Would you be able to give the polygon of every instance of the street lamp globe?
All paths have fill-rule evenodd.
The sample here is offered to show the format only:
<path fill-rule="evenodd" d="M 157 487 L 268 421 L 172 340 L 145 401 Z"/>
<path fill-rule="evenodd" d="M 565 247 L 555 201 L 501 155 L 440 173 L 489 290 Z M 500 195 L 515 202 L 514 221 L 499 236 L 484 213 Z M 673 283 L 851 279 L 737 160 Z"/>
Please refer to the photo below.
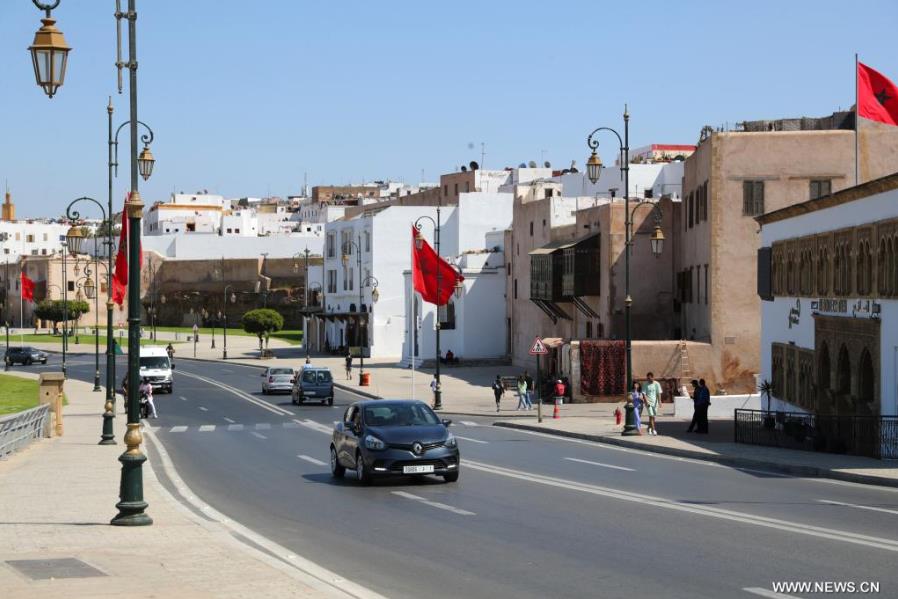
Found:
<path fill-rule="evenodd" d="M 96 296 L 96 285 L 92 278 L 89 275 L 83 285 L 85 295 L 89 299 L 94 299 Z"/>
<path fill-rule="evenodd" d="M 145 181 L 149 179 L 153 171 L 155 160 L 148 146 L 145 146 L 141 152 L 137 160 L 138 164 L 138 169 L 141 176 Z"/>
<path fill-rule="evenodd" d="M 164 293 L 160 297 L 160 303 L 164 305 L 166 303 L 167 299 Z"/>
<path fill-rule="evenodd" d="M 237 303 L 236 302 L 236 294 L 232 292 L 230 296 L 230 302 L 233 304 Z"/>
<path fill-rule="evenodd" d="M 341 259 L 343 266 L 347 266 L 349 262 L 349 256 L 347 252 L 346 254 L 344 249 L 344 253 L 342 255 Z"/>
<path fill-rule="evenodd" d="M 655 225 L 654 230 L 651 237 L 651 246 L 652 252 L 655 257 L 659 257 L 661 254 L 663 249 L 664 235 L 660 225 Z"/>
<path fill-rule="evenodd" d="M 84 236 L 83 232 L 79 226 L 72 226 L 68 231 L 66 237 L 67 248 L 70 254 L 74 255 L 80 253 L 83 244 Z"/>
<path fill-rule="evenodd" d="M 417 250 L 422 250 L 424 242 L 424 238 L 420 230 L 421 229 L 417 229 L 415 235 L 415 246 Z"/>
<path fill-rule="evenodd" d="M 377 303 L 379 298 L 379 292 L 377 287 L 374 287 L 371 293 L 372 303 Z"/>
<path fill-rule="evenodd" d="M 35 34 L 33 43 L 29 48 L 32 58 L 36 82 L 50 98 L 54 96 L 58 88 L 63 85 L 67 63 L 67 56 L 71 48 L 67 45 L 62 32 L 55 27 L 56 20 L 48 16 L 42 20 L 42 25 Z"/>
<path fill-rule="evenodd" d="M 587 175 L 589 179 L 593 184 L 597 183 L 600 178 L 603 166 L 600 158 L 594 149 L 587 162 Z"/>

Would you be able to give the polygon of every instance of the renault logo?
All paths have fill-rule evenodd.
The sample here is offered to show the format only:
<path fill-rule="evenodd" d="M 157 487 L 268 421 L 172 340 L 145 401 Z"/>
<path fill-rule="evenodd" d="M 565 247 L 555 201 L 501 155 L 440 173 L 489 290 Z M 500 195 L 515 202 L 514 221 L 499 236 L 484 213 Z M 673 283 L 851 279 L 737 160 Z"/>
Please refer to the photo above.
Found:
<path fill-rule="evenodd" d="M 423 447 L 421 443 L 419 442 L 415 442 L 412 446 L 412 450 L 415 455 L 421 455 L 423 452 Z"/>

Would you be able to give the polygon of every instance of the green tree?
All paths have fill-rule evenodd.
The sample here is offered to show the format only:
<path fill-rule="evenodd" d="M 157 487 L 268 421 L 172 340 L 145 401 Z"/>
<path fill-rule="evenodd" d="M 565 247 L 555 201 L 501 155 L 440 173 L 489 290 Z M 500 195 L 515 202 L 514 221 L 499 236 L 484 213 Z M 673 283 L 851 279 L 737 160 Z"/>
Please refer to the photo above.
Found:
<path fill-rule="evenodd" d="M 263 338 L 266 350 L 271 333 L 276 332 L 282 329 L 284 325 L 284 321 L 283 316 L 273 309 L 266 308 L 250 310 L 243 315 L 241 322 L 244 332 L 255 334 L 259 337 L 260 351 L 263 347 Z"/>
<path fill-rule="evenodd" d="M 69 320 L 73 320 L 77 321 L 83 315 L 89 312 L 90 308 L 88 302 L 83 300 L 70 300 L 66 302 L 62 300 L 43 300 L 36 305 L 34 311 L 34 315 L 39 319 L 52 322 L 55 330 L 57 323 L 64 321 L 67 315 Z M 66 308 L 65 304 L 67 304 L 67 314 L 66 313 Z"/>

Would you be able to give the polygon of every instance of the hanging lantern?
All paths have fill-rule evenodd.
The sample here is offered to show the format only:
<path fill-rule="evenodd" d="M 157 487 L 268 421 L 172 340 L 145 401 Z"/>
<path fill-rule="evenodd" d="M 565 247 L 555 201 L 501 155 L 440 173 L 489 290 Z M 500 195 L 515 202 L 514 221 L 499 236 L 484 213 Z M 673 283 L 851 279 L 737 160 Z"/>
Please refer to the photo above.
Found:
<path fill-rule="evenodd" d="M 67 56 L 71 49 L 67 44 L 61 31 L 56 28 L 55 21 L 47 10 L 47 16 L 41 20 L 43 24 L 35 34 L 33 44 L 28 48 L 31 53 L 36 82 L 50 98 L 54 96 L 59 87 L 63 85 L 67 63 Z"/>

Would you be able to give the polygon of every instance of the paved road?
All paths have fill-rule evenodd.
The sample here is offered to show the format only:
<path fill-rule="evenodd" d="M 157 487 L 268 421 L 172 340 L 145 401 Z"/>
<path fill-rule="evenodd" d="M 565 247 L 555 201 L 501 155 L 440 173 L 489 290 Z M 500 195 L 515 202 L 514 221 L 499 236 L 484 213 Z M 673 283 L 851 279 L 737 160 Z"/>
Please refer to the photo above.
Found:
<path fill-rule="evenodd" d="M 492 427 L 487 419 L 461 417 L 452 425 L 464 455 L 460 482 L 398 478 L 361 488 L 350 472 L 342 482 L 331 479 L 328 467 L 328 430 L 355 396 L 338 392 L 335 407 L 291 406 L 288 396 L 262 397 L 258 370 L 233 364 L 212 364 L 179 360 L 173 395 L 156 395 L 160 418 L 149 422 L 191 490 L 220 512 L 299 554 L 389 597 L 753 597 L 776 581 L 876 581 L 885 597 L 898 594 L 898 490 L 753 471 Z M 93 360 L 77 356 L 69 362 L 71 376 L 93 380 Z"/>

